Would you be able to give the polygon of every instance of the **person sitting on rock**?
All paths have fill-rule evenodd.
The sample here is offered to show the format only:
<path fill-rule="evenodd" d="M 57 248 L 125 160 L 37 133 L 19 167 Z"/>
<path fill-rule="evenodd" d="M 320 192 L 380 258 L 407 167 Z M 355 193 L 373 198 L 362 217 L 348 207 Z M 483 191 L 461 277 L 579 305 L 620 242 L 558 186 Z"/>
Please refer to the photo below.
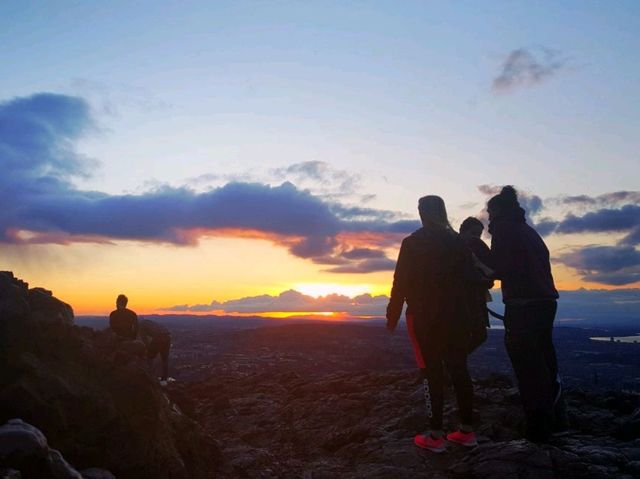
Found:
<path fill-rule="evenodd" d="M 138 318 L 135 312 L 127 308 L 128 299 L 124 294 L 120 294 L 116 300 L 116 305 L 117 309 L 110 313 L 109 327 L 119 337 L 127 339 L 135 340 L 138 332 Z"/>
<path fill-rule="evenodd" d="M 162 374 L 160 378 L 162 386 L 166 385 L 168 378 L 168 360 L 171 344 L 171 336 L 169 330 L 163 326 L 151 320 L 141 320 L 139 324 L 139 334 L 140 338 L 145 344 L 147 348 L 147 357 L 149 364 L 149 369 L 153 370 L 153 361 L 159 354 L 162 364 Z"/>
<path fill-rule="evenodd" d="M 418 209 L 423 226 L 402 241 L 386 316 L 388 330 L 393 331 L 398 323 L 405 300 L 407 304 L 406 318 L 408 330 L 417 362 L 422 374 L 427 415 L 429 419 L 430 432 L 416 435 L 414 441 L 415 446 L 435 452 L 443 452 L 446 447 L 443 429 L 443 408 L 444 366 L 449 371 L 456 394 L 461 424 L 458 430 L 447 435 L 446 440 L 467 446 L 478 445 L 472 426 L 473 404 L 473 388 L 467 365 L 471 336 L 469 325 L 471 316 L 468 301 L 468 284 L 477 276 L 471 252 L 449 223 L 444 202 L 439 196 L 425 196 L 419 200 Z"/>

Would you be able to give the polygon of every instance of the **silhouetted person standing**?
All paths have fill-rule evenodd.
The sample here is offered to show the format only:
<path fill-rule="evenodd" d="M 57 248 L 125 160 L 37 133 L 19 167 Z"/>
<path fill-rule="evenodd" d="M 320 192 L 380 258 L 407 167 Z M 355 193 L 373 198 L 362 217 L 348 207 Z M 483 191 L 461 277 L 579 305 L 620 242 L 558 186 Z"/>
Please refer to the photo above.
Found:
<path fill-rule="evenodd" d="M 171 336 L 169 330 L 163 326 L 155 322 L 148 320 L 141 320 L 139 324 L 139 334 L 140 338 L 145 344 L 147 348 L 147 356 L 150 370 L 152 370 L 155 357 L 159 355 L 161 360 L 162 366 L 161 384 L 165 385 L 168 378 L 168 360 L 171 344 Z"/>
<path fill-rule="evenodd" d="M 485 284 L 479 284 L 474 288 L 468 290 L 471 313 L 475 319 L 472 322 L 472 346 L 474 349 L 486 341 L 489 324 L 489 311 L 486 303 L 492 300 L 489 291 L 493 286 L 493 272 L 490 268 L 491 260 L 491 251 L 481 238 L 484 227 L 483 223 L 475 217 L 468 217 L 462 223 L 459 230 L 460 235 L 466 246 L 472 251 L 474 258 L 474 264 L 480 275 L 486 279 Z"/>
<path fill-rule="evenodd" d="M 487 206 L 490 222 L 489 231 L 492 236 L 491 249 L 491 260 L 496 278 L 501 280 L 503 300 L 505 304 L 505 344 L 515 372 L 526 417 L 526 437 L 532 441 L 543 442 L 548 440 L 552 432 L 561 432 L 567 429 L 567 425 L 555 351 L 552 339 L 552 330 L 557 308 L 558 293 L 555 287 L 550 266 L 549 252 L 543 240 L 533 228 L 526 223 L 525 212 L 520 206 L 515 189 L 506 185 L 499 194 L 490 199 Z"/>
<path fill-rule="evenodd" d="M 116 300 L 116 305 L 117 309 L 110 313 L 110 319 L 109 321 L 110 329 L 120 337 L 128 339 L 135 340 L 138 332 L 138 318 L 136 313 L 126 307 L 128 303 L 128 299 L 124 294 L 120 294 Z"/>
<path fill-rule="evenodd" d="M 436 452 L 443 452 L 446 446 L 443 428 L 443 408 L 444 366 L 449 371 L 456 394 L 461 423 L 460 429 L 448 435 L 448 440 L 472 447 L 478 443 L 472 429 L 473 411 L 473 389 L 467 366 L 467 357 L 469 350 L 470 334 L 468 326 L 469 310 L 466 300 L 466 279 L 474 271 L 471 253 L 459 236 L 450 226 L 443 200 L 437 196 L 425 196 L 419 200 L 418 210 L 424 226 L 403 240 L 395 270 L 394 280 L 386 316 L 388 330 L 393 331 L 398 323 L 405 300 L 407 304 L 406 320 L 417 363 L 423 375 L 425 402 L 430 429 L 428 433 L 415 435 L 414 442 L 416 446 Z"/>

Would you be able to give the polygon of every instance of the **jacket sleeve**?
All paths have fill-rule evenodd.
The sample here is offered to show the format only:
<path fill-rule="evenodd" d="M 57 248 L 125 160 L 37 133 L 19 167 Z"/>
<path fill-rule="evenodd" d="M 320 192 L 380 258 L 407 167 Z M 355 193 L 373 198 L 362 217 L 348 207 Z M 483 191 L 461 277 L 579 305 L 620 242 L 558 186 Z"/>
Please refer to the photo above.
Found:
<path fill-rule="evenodd" d="M 481 240 L 479 240 L 478 245 L 478 250 L 476 253 L 478 260 L 489 268 L 493 269 L 493 261 L 490 248 Z"/>
<path fill-rule="evenodd" d="M 403 240 L 396 265 L 391 293 L 386 315 L 388 325 L 394 327 L 396 326 L 400 318 L 408 289 L 409 281 L 409 268 L 410 262 L 409 253 L 406 240 Z"/>
<path fill-rule="evenodd" d="M 508 277 L 518 262 L 516 257 L 514 240 L 504 235 L 492 235 L 491 250 L 491 266 L 494 271 L 494 275 L 496 279 L 502 280 L 506 277 Z"/>

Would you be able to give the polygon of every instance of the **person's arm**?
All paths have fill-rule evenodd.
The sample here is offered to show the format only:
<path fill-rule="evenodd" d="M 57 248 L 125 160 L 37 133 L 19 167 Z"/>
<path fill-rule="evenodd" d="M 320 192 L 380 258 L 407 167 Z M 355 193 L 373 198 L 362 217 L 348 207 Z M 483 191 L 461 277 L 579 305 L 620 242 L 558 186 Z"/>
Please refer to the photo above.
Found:
<path fill-rule="evenodd" d="M 112 312 L 109 317 L 109 328 L 111 331 L 115 331 L 114 326 L 114 313 Z"/>
<path fill-rule="evenodd" d="M 515 250 L 513 238 L 511 238 L 507 235 L 503 234 L 497 234 L 492 236 L 491 249 L 491 266 L 494 271 L 494 277 L 497 279 L 502 280 L 510 275 L 510 274 L 515 268 L 518 262 L 515 256 Z"/>
<path fill-rule="evenodd" d="M 493 269 L 492 264 L 493 262 L 490 249 L 485 243 L 482 239 L 478 239 L 477 245 L 477 251 L 473 252 L 477 255 L 476 256 L 481 263 L 487 267 Z"/>
<path fill-rule="evenodd" d="M 409 278 L 409 266 L 410 268 L 408 248 L 405 241 L 402 242 L 394 274 L 394 279 L 389 302 L 386 313 L 387 323 L 387 327 L 390 331 L 394 330 L 400 318 L 407 293 Z"/>

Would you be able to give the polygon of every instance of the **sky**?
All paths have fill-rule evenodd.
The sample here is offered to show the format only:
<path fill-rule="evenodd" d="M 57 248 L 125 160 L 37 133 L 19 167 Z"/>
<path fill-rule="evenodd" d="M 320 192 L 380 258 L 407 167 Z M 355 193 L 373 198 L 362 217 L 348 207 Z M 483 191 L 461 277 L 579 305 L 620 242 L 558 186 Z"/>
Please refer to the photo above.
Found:
<path fill-rule="evenodd" d="M 530 220 L 549 244 L 556 283 L 562 290 L 626 290 L 640 303 L 640 180 L 638 175 L 640 126 L 640 6 L 636 1 L 461 2 L 76 2 L 54 1 L 0 3 L 0 184 L 0 266 L 36 286 L 45 286 L 73 306 L 77 314 L 103 314 L 113 309 L 115 295 L 126 292 L 132 308 L 144 313 L 168 311 L 247 313 L 311 311 L 366 315 L 382 314 L 401 238 L 417 228 L 417 198 L 429 193 L 443 196 L 454 228 L 468 215 L 485 219 L 485 201 L 504 184 L 516 185 Z"/>

